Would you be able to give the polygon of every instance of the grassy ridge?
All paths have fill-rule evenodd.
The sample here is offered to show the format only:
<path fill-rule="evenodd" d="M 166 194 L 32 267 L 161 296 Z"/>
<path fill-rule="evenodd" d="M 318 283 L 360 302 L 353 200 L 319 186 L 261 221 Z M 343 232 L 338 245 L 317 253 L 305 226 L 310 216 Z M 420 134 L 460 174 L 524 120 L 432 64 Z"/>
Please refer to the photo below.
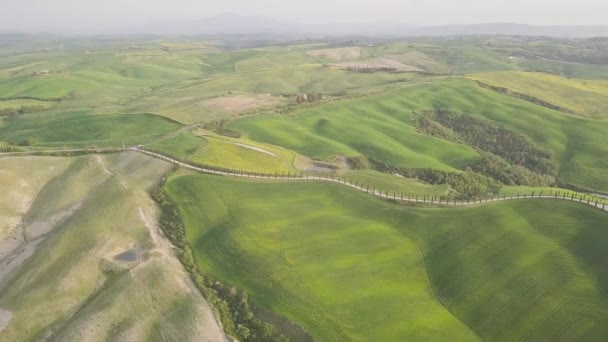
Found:
<path fill-rule="evenodd" d="M 256 304 L 296 321 L 319 340 L 395 340 L 427 339 L 476 340 L 478 336 L 449 313 L 455 314 L 486 340 L 511 340 L 525 338 L 532 340 L 563 339 L 600 340 L 608 336 L 604 323 L 608 320 L 607 280 L 601 266 L 608 260 L 608 252 L 603 247 L 608 241 L 608 216 L 590 208 L 575 204 L 556 201 L 526 201 L 495 204 L 480 208 L 444 209 L 419 209 L 399 207 L 338 186 L 323 184 L 267 182 L 257 183 L 210 176 L 188 175 L 171 178 L 165 186 L 168 195 L 180 208 L 196 260 L 204 270 L 225 281 L 247 290 Z M 440 302 L 432 294 L 427 275 Z"/>
<path fill-rule="evenodd" d="M 246 118 L 234 121 L 227 126 L 246 132 L 252 139 L 293 149 L 305 155 L 324 156 L 339 154 L 352 155 L 361 154 L 396 165 L 412 168 L 425 167 L 448 170 L 465 165 L 477 157 L 471 148 L 422 135 L 415 131 L 417 112 L 436 109 L 448 110 L 488 118 L 526 135 L 535 143 L 555 152 L 560 163 L 559 179 L 581 187 L 606 191 L 608 187 L 604 172 L 608 167 L 608 147 L 604 133 L 608 128 L 608 122 L 575 117 L 481 88 L 473 81 L 461 79 L 437 80 L 430 84 L 422 84 L 386 92 L 380 95 L 328 104 L 313 108 L 297 111 L 287 116 L 271 116 Z"/>
<path fill-rule="evenodd" d="M 336 155 L 356 156 L 362 154 L 398 166 L 417 168 L 429 167 L 444 170 L 453 170 L 457 167 L 461 167 L 477 158 L 477 152 L 465 146 L 445 141 L 418 133 L 413 125 L 416 115 L 401 106 L 401 98 L 392 93 L 373 98 L 380 101 L 371 101 L 367 98 L 329 104 L 314 108 L 297 111 L 287 116 L 266 116 L 241 119 L 229 124 L 230 128 L 246 132 L 252 139 L 284 146 L 306 155 L 321 158 Z"/>
<path fill-rule="evenodd" d="M 197 292 L 188 286 L 188 279 L 178 263 L 158 244 L 161 237 L 154 234 L 155 209 L 146 191 L 158 183 L 171 166 L 159 160 L 132 153 L 124 153 L 109 156 L 90 156 L 73 158 L 66 169 L 57 168 L 57 176 L 45 183 L 23 218 L 30 235 L 47 225 L 56 226 L 37 247 L 32 256 L 11 275 L 0 282 L 0 307 L 12 313 L 12 319 L 0 335 L 0 340 L 12 341 L 41 339 L 103 341 L 110 339 L 119 339 L 149 341 L 168 340 L 193 340 L 202 336 L 217 341 L 222 335 L 210 309 Z M 114 256 L 131 249 L 138 253 L 138 260 L 132 263 L 122 263 L 115 260 Z M 25 167 L 31 157 L 4 159 L 0 170 L 7 164 Z M 16 188 L 28 181 L 26 176 L 23 181 L 9 186 Z M 59 221 L 56 215 L 64 215 Z"/>
<path fill-rule="evenodd" d="M 608 241 L 608 219 L 606 215 L 583 207 L 562 202 L 533 202 L 529 201 L 495 205 L 478 209 L 431 211 L 399 229 L 419 244 L 425 256 L 428 271 L 436 290 L 443 302 L 450 310 L 472 326 L 488 340 L 510 341 L 524 339 L 533 341 L 544 340 L 603 340 L 608 334 L 605 323 L 608 319 L 608 297 L 606 293 L 607 279 L 601 265 L 608 261 L 608 254 L 602 246 Z"/>

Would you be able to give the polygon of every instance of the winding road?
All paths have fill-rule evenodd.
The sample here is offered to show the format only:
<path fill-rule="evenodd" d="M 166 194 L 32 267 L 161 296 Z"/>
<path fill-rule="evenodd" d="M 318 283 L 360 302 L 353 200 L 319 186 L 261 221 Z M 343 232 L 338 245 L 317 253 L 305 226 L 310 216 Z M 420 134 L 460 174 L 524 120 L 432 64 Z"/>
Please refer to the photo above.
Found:
<path fill-rule="evenodd" d="M 473 201 L 454 201 L 438 200 L 434 198 L 427 198 L 426 196 L 408 197 L 404 197 L 400 194 L 371 190 L 365 187 L 354 184 L 345 180 L 314 174 L 283 176 L 285 175 L 266 175 L 214 170 L 209 168 L 200 167 L 171 158 L 162 154 L 145 150 L 139 147 L 130 147 L 129 150 L 152 156 L 191 170 L 207 174 L 234 177 L 256 179 L 281 180 L 298 181 L 323 181 L 337 183 L 379 198 L 395 200 L 405 202 L 421 203 L 434 205 L 453 206 L 468 206 L 496 202 L 527 199 L 558 200 L 566 200 L 590 206 L 608 213 L 608 204 L 592 201 L 589 197 L 557 195 L 526 195 L 506 197 L 495 197 Z"/>

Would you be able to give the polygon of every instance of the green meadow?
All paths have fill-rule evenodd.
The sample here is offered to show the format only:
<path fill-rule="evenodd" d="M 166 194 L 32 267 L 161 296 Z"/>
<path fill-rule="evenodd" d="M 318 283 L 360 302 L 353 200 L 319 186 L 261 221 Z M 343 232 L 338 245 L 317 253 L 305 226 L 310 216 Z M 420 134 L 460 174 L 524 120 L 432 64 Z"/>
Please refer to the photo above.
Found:
<path fill-rule="evenodd" d="M 604 245 L 608 242 L 608 215 L 579 204 L 557 201 L 520 201 L 457 209 L 419 209 L 391 204 L 337 185 L 316 183 L 254 182 L 202 175 L 183 175 L 171 177 L 165 186 L 166 193 L 179 207 L 196 261 L 204 272 L 247 291 L 254 303 L 298 323 L 317 340 L 529 340 L 600 340 L 607 337 L 608 303 L 602 266 L 608 258 Z"/>
<path fill-rule="evenodd" d="M 118 147 L 142 144 L 176 130 L 182 126 L 163 117 L 147 114 L 134 114 L 130 115 L 114 114 L 93 114 L 85 110 L 78 110 L 64 111 L 56 110 L 51 112 L 44 112 L 21 115 L 5 119 L 0 127 L 0 140 L 16 145 L 57 148 L 66 147 Z"/>
<path fill-rule="evenodd" d="M 418 133 L 415 126 L 421 112 L 440 109 L 453 111 L 486 118 L 524 134 L 533 142 L 554 152 L 560 162 L 559 179 L 584 188 L 606 191 L 608 187 L 604 172 L 608 166 L 608 147 L 604 133 L 608 128 L 608 122 L 602 120 L 581 118 L 542 107 L 526 101 L 499 94 L 493 91 L 479 87 L 474 81 L 456 78 L 390 90 L 377 95 L 322 105 L 314 108 L 297 110 L 287 115 L 270 115 L 245 118 L 230 122 L 228 127 L 245 133 L 251 139 L 292 149 L 302 154 L 317 157 L 325 157 L 333 155 L 363 155 L 392 165 L 413 168 L 431 168 L 443 170 L 452 170 L 465 167 L 477 158 L 477 152 L 469 147 Z"/>

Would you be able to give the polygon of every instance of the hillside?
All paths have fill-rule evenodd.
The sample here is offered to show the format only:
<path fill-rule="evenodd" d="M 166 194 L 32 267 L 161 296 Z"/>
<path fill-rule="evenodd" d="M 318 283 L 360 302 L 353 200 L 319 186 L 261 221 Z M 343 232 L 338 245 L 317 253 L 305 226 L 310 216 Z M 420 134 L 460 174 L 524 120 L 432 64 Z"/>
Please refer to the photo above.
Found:
<path fill-rule="evenodd" d="M 216 341 L 224 339 L 212 310 L 192 284 L 175 257 L 169 244 L 160 233 L 155 222 L 157 213 L 146 192 L 169 170 L 170 166 L 160 161 L 131 153 L 109 156 L 92 156 L 73 158 L 39 157 L 3 158 L 0 167 L 8 197 L 3 197 L 3 220 L 0 225 L 0 335 L 1 340 L 27 340 L 38 339 L 103 341 L 109 339 L 146 340 L 202 340 Z M 23 168 L 35 168 L 37 174 L 22 174 Z"/>
<path fill-rule="evenodd" d="M 608 319 L 608 303 L 600 264 L 607 257 L 601 246 L 606 243 L 608 216 L 581 206 L 558 202 L 515 202 L 463 209 L 416 209 L 385 203 L 337 186 L 321 184 L 237 181 L 211 176 L 186 175 L 171 178 L 165 189 L 180 209 L 197 262 L 204 271 L 248 291 L 257 304 L 291 319 L 305 328 L 317 340 L 417 339 L 508 340 L 527 338 L 538 340 L 557 338 L 594 340 L 606 336 L 601 323 Z"/>
<path fill-rule="evenodd" d="M 282 23 L 255 17 L 224 16 L 205 22 L 194 21 L 162 30 L 216 30 L 217 36 L 145 35 L 109 36 L 0 34 L 0 248 L 0 341 L 212 341 L 275 342 L 298 341 L 555 341 L 598 341 L 607 339 L 608 305 L 605 265 L 608 221 L 608 138 L 608 41 L 603 38 L 558 38 L 518 35 L 467 35 L 432 37 L 448 28 L 406 28 L 429 34 L 388 38 L 373 34 L 345 37 L 256 35 L 256 28 L 271 30 Z M 555 32 L 560 29 L 494 24 L 450 29 L 516 33 Z M 402 27 L 388 22 L 375 27 L 379 31 Z M 245 28 L 249 35 L 228 36 Z"/>

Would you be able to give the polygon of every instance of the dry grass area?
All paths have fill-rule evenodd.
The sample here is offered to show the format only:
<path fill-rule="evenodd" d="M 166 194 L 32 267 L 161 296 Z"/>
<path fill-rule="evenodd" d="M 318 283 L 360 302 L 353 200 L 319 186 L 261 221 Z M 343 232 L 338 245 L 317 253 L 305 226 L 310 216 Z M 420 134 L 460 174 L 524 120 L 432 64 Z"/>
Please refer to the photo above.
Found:
<path fill-rule="evenodd" d="M 206 100 L 200 102 L 200 107 L 216 111 L 222 111 L 232 113 L 238 113 L 278 104 L 280 101 L 277 97 L 265 95 L 252 96 L 242 95 L 237 95 L 235 96 L 219 97 Z"/>
<path fill-rule="evenodd" d="M 24 172 L 11 178 L 24 181 L 4 184 L 6 193 L 17 193 L 28 182 L 33 190 L 28 190 L 27 208 L 15 210 L 8 206 L 21 221 L 21 229 L 27 238 L 5 258 L 0 258 L 0 341 L 54 340 L 59 341 L 226 341 L 225 337 L 211 309 L 176 258 L 172 246 L 161 233 L 157 225 L 158 209 L 147 194 L 172 167 L 167 163 L 132 152 L 120 154 L 71 158 L 47 158 L 31 157 L 2 159 L 0 170 L 7 170 L 24 169 L 32 163 L 45 167 L 43 181 L 36 181 L 35 173 Z M 119 260 L 116 256 L 135 250 L 138 257 L 128 261 Z M 67 164 L 49 174 L 48 164 Z"/>
<path fill-rule="evenodd" d="M 328 59 L 333 61 L 337 61 L 350 60 L 357 59 L 361 57 L 361 47 L 345 47 L 343 48 L 323 49 L 313 50 L 307 51 L 307 54 L 314 57 L 319 57 Z"/>

